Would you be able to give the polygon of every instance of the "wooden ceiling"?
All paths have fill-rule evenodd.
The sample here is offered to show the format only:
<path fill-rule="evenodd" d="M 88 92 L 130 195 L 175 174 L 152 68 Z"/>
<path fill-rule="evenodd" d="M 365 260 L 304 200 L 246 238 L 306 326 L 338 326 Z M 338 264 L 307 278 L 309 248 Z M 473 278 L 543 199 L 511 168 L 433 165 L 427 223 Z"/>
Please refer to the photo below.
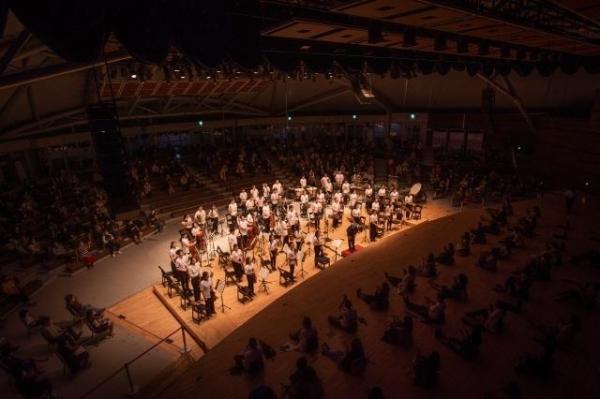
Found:
<path fill-rule="evenodd" d="M 600 46 L 561 37 L 552 34 L 454 10 L 432 6 L 419 1 L 405 0 L 360 0 L 332 8 L 335 12 L 410 26 L 425 28 L 435 31 L 460 34 L 475 39 L 485 39 L 495 42 L 502 42 L 513 46 L 518 45 L 585 56 L 600 55 Z M 295 19 L 262 33 L 267 36 L 320 41 L 334 43 L 369 45 L 367 29 L 335 25 L 326 22 L 303 19 Z M 564 0 L 563 4 L 587 17 L 600 19 L 600 0 Z M 384 33 L 384 41 L 374 45 L 381 47 L 406 48 L 401 34 Z M 409 47 L 416 50 L 430 52 L 434 52 L 434 41 L 432 37 L 416 36 L 417 45 Z M 501 45 L 491 45 L 487 57 L 502 57 Z M 478 56 L 478 46 L 469 43 L 467 55 Z M 455 41 L 448 40 L 446 52 L 456 52 L 457 46 Z M 516 47 L 510 50 L 509 58 L 516 58 Z"/>

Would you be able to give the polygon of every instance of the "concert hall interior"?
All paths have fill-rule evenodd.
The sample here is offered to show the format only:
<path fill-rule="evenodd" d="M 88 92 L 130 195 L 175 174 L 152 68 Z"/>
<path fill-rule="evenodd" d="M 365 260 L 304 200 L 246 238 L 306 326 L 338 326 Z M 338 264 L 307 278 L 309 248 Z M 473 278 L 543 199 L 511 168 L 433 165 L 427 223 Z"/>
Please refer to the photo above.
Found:
<path fill-rule="evenodd" d="M 497 399 L 554 398 L 600 398 L 600 197 L 600 2 L 596 0 L 143 0 L 8 0 L 0 2 L 0 390 L 2 398 L 144 398 L 293 399 L 474 398 Z"/>

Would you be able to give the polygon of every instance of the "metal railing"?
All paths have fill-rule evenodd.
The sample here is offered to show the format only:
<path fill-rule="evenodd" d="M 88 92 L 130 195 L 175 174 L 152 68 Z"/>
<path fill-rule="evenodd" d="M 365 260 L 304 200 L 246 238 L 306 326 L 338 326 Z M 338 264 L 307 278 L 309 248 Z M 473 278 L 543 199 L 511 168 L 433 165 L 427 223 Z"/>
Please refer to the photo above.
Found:
<path fill-rule="evenodd" d="M 170 340 L 170 338 L 181 331 L 183 344 L 183 348 L 181 349 L 181 353 L 184 354 L 191 352 L 187 345 L 186 333 L 184 327 L 180 327 L 148 348 L 126 363 L 121 367 L 112 373 L 90 389 L 80 396 L 80 398 L 86 398 L 88 397 L 114 378 L 123 372 L 126 374 L 128 386 L 128 395 L 133 396 L 139 391 L 139 387 L 135 385 L 130 368 L 131 365 L 157 347 L 162 344 Z"/>

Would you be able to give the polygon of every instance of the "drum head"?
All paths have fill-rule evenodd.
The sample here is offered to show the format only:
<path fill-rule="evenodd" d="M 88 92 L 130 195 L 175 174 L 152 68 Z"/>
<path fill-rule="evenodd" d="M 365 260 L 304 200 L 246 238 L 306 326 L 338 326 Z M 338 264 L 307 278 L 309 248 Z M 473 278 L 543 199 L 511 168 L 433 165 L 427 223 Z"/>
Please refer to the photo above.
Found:
<path fill-rule="evenodd" d="M 410 194 L 414 196 L 418 194 L 421 190 L 422 186 L 421 183 L 415 183 L 411 188 L 409 192 Z"/>

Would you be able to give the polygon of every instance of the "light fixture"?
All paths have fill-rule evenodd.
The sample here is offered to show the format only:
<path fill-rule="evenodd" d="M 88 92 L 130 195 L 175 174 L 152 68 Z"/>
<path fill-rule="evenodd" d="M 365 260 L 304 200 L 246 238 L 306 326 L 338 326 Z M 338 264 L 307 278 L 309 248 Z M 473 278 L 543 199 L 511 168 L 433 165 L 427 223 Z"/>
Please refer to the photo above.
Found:
<path fill-rule="evenodd" d="M 204 124 L 204 123 L 201 119 L 199 122 L 198 120 L 198 125 L 201 126 L 205 125 Z"/>
<path fill-rule="evenodd" d="M 355 114 L 353 114 L 352 117 L 352 119 L 357 119 L 357 115 Z"/>
<path fill-rule="evenodd" d="M 414 120 L 416 118 L 416 114 L 415 113 L 411 113 L 410 115 L 410 119 Z"/>
<path fill-rule="evenodd" d="M 291 121 L 292 120 L 292 116 L 288 116 L 287 120 L 288 118 L 288 121 Z"/>
<path fill-rule="evenodd" d="M 136 79 L 137 78 L 137 74 L 133 73 L 132 73 L 130 77 L 133 79 Z"/>

